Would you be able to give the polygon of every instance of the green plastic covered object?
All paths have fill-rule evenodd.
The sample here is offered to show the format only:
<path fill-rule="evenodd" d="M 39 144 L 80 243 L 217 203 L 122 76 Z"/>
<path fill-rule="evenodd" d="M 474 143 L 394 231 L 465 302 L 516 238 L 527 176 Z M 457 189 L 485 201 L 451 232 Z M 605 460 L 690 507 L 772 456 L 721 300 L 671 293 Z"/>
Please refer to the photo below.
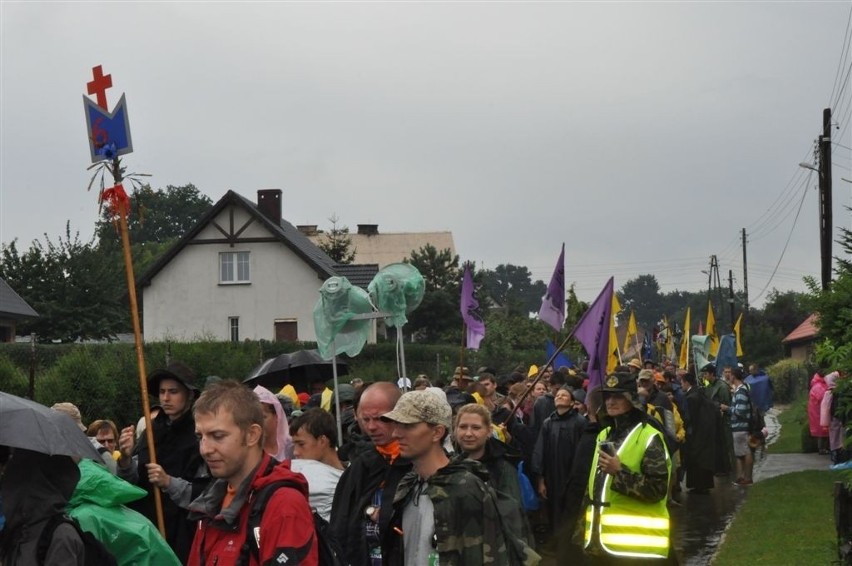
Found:
<path fill-rule="evenodd" d="M 77 520 L 83 530 L 90 532 L 108 548 L 121 566 L 180 566 L 180 561 L 152 523 L 144 516 L 123 505 L 144 497 L 146 491 L 115 476 L 102 466 L 90 460 L 81 460 L 79 464 L 81 477 L 69 503 L 68 513 Z"/>
<path fill-rule="evenodd" d="M 369 313 L 374 310 L 366 291 L 353 285 L 344 277 L 331 277 L 325 281 L 319 290 L 320 298 L 313 309 L 313 314 L 319 354 L 328 361 L 336 354 L 344 353 L 351 357 L 358 355 L 367 341 L 370 331 L 370 319 L 352 320 L 355 315 Z"/>
<path fill-rule="evenodd" d="M 402 327 L 407 321 L 406 314 L 415 310 L 422 300 L 425 292 L 425 281 L 417 268 L 408 263 L 395 263 L 387 266 L 379 271 L 369 285 L 368 290 L 373 302 L 380 311 L 392 315 L 385 319 L 388 326 Z"/>

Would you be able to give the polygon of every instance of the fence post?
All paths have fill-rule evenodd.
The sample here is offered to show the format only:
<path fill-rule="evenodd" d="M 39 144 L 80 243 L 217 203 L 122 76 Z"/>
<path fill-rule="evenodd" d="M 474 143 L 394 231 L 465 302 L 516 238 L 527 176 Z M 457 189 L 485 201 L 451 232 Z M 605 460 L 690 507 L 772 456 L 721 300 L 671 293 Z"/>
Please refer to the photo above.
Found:
<path fill-rule="evenodd" d="M 852 565 L 852 494 L 843 481 L 834 482 L 834 505 L 835 525 L 837 534 L 838 556 L 841 564 Z"/>

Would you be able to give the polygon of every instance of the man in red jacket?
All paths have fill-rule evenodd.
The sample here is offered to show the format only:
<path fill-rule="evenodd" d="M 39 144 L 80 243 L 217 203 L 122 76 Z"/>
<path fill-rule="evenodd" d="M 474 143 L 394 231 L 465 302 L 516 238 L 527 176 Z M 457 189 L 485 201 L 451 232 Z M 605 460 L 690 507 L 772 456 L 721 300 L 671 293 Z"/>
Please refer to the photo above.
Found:
<path fill-rule="evenodd" d="M 190 520 L 198 520 L 188 565 L 201 565 L 231 566 L 240 563 L 255 566 L 262 564 L 289 564 L 318 565 L 318 549 L 312 514 L 308 501 L 308 484 L 303 476 L 290 470 L 289 461 L 279 463 L 263 452 L 263 413 L 257 396 L 249 389 L 235 382 L 222 382 L 209 387 L 199 398 L 194 407 L 195 429 L 200 441 L 200 452 L 215 480 L 190 506 Z M 259 522 L 259 532 L 248 533 L 248 521 L 255 497 L 264 487 L 273 483 L 280 485 L 268 499 Z M 243 549 L 247 535 L 252 537 L 247 548 Z M 240 556 L 248 552 L 248 563 Z"/>

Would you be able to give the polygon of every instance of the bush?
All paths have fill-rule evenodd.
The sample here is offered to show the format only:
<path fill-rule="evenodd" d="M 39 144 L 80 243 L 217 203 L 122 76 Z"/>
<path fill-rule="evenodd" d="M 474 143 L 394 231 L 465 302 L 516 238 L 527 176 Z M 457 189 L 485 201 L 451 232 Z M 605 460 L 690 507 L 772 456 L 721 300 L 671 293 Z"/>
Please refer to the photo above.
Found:
<path fill-rule="evenodd" d="M 783 404 L 792 402 L 803 394 L 807 394 L 809 387 L 809 381 L 813 369 L 806 363 L 798 360 L 784 359 L 766 369 L 773 386 L 774 392 L 774 402 Z"/>
<path fill-rule="evenodd" d="M 14 364 L 8 356 L 4 355 L 0 355 L 0 391 L 23 397 L 27 396 L 28 384 L 28 376 L 18 367 Z"/>

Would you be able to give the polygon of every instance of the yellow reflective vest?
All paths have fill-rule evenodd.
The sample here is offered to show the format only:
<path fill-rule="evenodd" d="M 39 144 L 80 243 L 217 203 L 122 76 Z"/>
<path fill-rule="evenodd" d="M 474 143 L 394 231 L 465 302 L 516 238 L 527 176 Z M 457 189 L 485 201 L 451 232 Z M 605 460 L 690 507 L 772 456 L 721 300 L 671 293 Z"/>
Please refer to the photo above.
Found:
<path fill-rule="evenodd" d="M 669 551 L 670 523 L 666 497 L 655 503 L 648 503 L 612 490 L 613 476 L 606 473 L 599 501 L 594 491 L 599 454 L 596 449 L 591 470 L 588 489 L 592 502 L 586 510 L 584 546 L 589 547 L 595 533 L 602 549 L 611 556 L 645 558 L 667 558 Z M 632 471 L 639 471 L 646 449 L 656 435 L 665 446 L 662 434 L 652 426 L 640 422 L 630 432 L 617 450 L 617 454 L 622 465 Z M 605 440 L 610 430 L 608 426 L 598 434 L 598 443 Z M 671 459 L 665 449 L 669 478 L 671 474 Z"/>

